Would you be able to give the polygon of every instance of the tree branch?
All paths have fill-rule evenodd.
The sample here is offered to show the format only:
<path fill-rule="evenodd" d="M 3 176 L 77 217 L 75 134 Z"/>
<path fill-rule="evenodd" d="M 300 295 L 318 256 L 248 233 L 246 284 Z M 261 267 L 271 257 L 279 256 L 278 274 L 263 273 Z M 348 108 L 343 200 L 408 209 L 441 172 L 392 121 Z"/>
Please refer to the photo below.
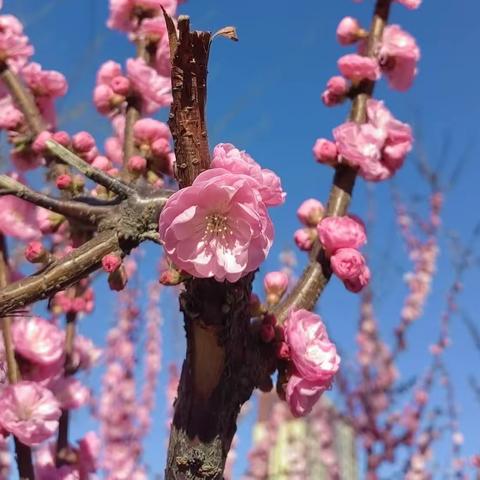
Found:
<path fill-rule="evenodd" d="M 308 265 L 297 283 L 288 296 L 271 311 L 280 323 L 284 322 L 290 311 L 303 308 L 312 310 L 331 276 L 330 263 L 317 239 L 312 249 Z M 346 165 L 338 165 L 335 170 L 335 174 L 326 209 L 326 216 L 341 216 L 346 214 L 350 203 L 356 177 L 356 170 Z M 376 48 L 382 38 L 384 28 L 388 20 L 390 10 L 391 0 L 377 0 L 367 46 L 367 56 L 374 57 L 376 53 Z M 351 121 L 362 123 L 366 122 L 366 105 L 374 90 L 375 82 L 369 81 L 363 81 L 359 86 L 353 99 L 351 111 L 349 117 Z"/>
<path fill-rule="evenodd" d="M 90 224 L 95 224 L 111 210 L 110 206 L 96 205 L 89 205 L 80 201 L 74 201 L 54 198 L 33 190 L 10 177 L 6 175 L 0 175 L 0 196 L 7 195 L 13 195 L 37 206 L 45 208 L 59 214 Z"/>
<path fill-rule="evenodd" d="M 128 185 L 95 167 L 89 164 L 69 150 L 53 140 L 47 140 L 46 145 L 49 151 L 67 164 L 76 169 L 90 179 L 123 198 L 136 194 L 136 190 Z"/>
<path fill-rule="evenodd" d="M 53 294 L 66 288 L 100 267 L 102 258 L 106 255 L 118 251 L 124 251 L 126 247 L 122 247 L 116 231 L 108 230 L 99 233 L 92 239 L 82 245 L 64 257 L 51 264 L 46 268 L 26 278 L 10 284 L 0 291 L 0 316 L 3 316 L 38 300 L 47 298 Z M 133 245 L 128 245 L 128 250 Z"/>

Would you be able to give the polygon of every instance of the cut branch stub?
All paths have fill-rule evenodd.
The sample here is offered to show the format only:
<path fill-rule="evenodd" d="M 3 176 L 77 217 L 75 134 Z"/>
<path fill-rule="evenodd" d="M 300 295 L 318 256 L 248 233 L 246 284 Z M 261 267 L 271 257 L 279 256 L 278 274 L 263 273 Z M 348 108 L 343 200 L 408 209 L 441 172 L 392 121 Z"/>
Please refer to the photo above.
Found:
<path fill-rule="evenodd" d="M 191 185 L 198 174 L 207 169 L 210 163 L 209 148 L 205 115 L 207 91 L 207 67 L 211 36 L 210 32 L 190 31 L 189 17 L 180 16 L 178 22 L 178 35 L 173 23 L 168 15 L 164 14 L 166 19 L 170 42 L 172 69 L 172 91 L 173 101 L 168 123 L 171 130 L 175 145 L 176 161 L 176 175 L 180 188 Z"/>

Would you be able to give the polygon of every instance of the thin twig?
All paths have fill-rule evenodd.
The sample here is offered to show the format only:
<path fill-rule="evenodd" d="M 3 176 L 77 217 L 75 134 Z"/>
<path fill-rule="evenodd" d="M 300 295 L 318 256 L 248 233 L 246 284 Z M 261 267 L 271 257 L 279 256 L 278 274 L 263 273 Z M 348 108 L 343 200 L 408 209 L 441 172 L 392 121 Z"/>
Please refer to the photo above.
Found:
<path fill-rule="evenodd" d="M 101 205 L 89 205 L 81 201 L 76 201 L 54 198 L 33 190 L 10 177 L 6 175 L 0 175 L 0 196 L 5 195 L 13 195 L 35 205 L 45 208 L 59 214 L 85 222 L 89 224 L 95 224 L 111 210 L 110 207 Z"/>
<path fill-rule="evenodd" d="M 51 153 L 82 173 L 88 178 L 123 198 L 134 195 L 136 190 L 119 180 L 97 168 L 92 166 L 63 146 L 52 140 L 48 140 L 46 143 L 47 148 Z"/>

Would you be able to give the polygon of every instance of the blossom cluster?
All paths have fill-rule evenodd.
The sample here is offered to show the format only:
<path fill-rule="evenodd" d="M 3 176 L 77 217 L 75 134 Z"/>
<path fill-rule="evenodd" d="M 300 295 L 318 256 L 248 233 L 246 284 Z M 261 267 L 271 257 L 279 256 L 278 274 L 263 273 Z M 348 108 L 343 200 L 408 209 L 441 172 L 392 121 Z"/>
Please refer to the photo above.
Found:
<path fill-rule="evenodd" d="M 273 241 L 274 229 L 267 208 L 283 203 L 285 196 L 279 178 L 270 170 L 264 169 L 245 152 L 239 150 L 231 144 L 218 144 L 214 150 L 210 169 L 203 172 L 196 178 L 191 186 L 181 189 L 169 198 L 160 216 L 159 223 L 160 237 L 167 255 L 176 267 L 195 277 L 202 278 L 214 278 L 218 281 L 236 282 L 243 276 L 257 269 L 266 257 Z"/>
<path fill-rule="evenodd" d="M 343 163 L 355 168 L 362 177 L 369 181 L 381 181 L 392 177 L 401 166 L 412 147 L 413 138 L 410 126 L 396 119 L 382 102 L 371 99 L 367 102 L 366 120 L 362 124 L 352 121 L 348 121 L 333 130 L 334 142 L 323 138 L 317 140 L 312 151 L 318 162 L 333 166 Z M 325 105 L 332 106 L 340 104 L 365 81 L 377 81 L 384 73 L 390 86 L 397 90 L 404 91 L 410 88 L 417 72 L 417 64 L 420 58 L 420 51 L 413 36 L 406 32 L 399 25 L 389 25 L 385 27 L 381 41 L 375 45 L 368 45 L 368 33 L 362 28 L 357 20 L 351 17 L 345 17 L 339 24 L 337 31 L 337 39 L 341 45 L 358 44 L 358 52 L 345 55 L 339 59 L 338 66 L 342 76 L 335 76 L 330 79 L 322 96 Z M 401 2 L 410 8 L 417 8 L 421 2 Z"/>

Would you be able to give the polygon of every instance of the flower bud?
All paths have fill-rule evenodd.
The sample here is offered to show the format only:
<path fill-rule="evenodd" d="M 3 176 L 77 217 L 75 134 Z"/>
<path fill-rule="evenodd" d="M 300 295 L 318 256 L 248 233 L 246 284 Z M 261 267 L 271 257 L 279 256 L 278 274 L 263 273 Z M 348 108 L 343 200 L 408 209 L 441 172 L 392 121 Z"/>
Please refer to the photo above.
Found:
<path fill-rule="evenodd" d="M 136 155 L 129 158 L 127 165 L 128 170 L 133 173 L 140 174 L 144 173 L 146 169 L 147 165 L 147 161 L 144 157 L 137 155 Z"/>
<path fill-rule="evenodd" d="M 316 227 L 316 226 L 322 218 L 324 213 L 324 208 L 322 203 L 315 199 L 311 198 L 304 201 L 300 206 L 297 211 L 297 215 L 300 221 L 305 225 L 311 227 Z"/>
<path fill-rule="evenodd" d="M 338 25 L 336 33 L 339 44 L 343 46 L 353 44 L 359 40 L 359 34 L 362 30 L 361 29 L 358 21 L 352 17 L 347 16 L 342 19 Z"/>
<path fill-rule="evenodd" d="M 321 163 L 333 166 L 337 163 L 337 157 L 338 153 L 336 144 L 333 142 L 323 138 L 317 139 L 313 148 L 313 152 L 314 156 L 319 163 Z"/>
<path fill-rule="evenodd" d="M 72 145 L 75 151 L 79 153 L 87 153 L 95 147 L 95 141 L 92 135 L 86 131 L 82 131 L 75 134 L 72 138 Z"/>
<path fill-rule="evenodd" d="M 104 270 L 108 273 L 111 273 L 119 269 L 122 264 L 122 258 L 117 254 L 107 254 L 109 255 L 105 255 L 102 259 L 102 266 Z"/>
<path fill-rule="evenodd" d="M 48 252 L 44 248 L 41 242 L 37 241 L 30 241 L 27 246 L 24 253 L 26 260 L 32 263 L 43 263 L 48 257 Z"/>
<path fill-rule="evenodd" d="M 264 279 L 264 286 L 267 297 L 267 302 L 269 305 L 273 305 L 279 302 L 281 298 L 286 291 L 288 287 L 288 276 L 283 272 L 269 272 Z"/>
<path fill-rule="evenodd" d="M 59 175 L 56 179 L 56 185 L 58 189 L 63 190 L 68 190 L 71 188 L 72 184 L 72 177 L 68 174 L 61 174 L 63 175 Z"/>
<path fill-rule="evenodd" d="M 317 236 L 315 229 L 311 228 L 303 228 L 297 230 L 294 235 L 294 240 L 298 248 L 303 251 L 310 251 Z"/>

